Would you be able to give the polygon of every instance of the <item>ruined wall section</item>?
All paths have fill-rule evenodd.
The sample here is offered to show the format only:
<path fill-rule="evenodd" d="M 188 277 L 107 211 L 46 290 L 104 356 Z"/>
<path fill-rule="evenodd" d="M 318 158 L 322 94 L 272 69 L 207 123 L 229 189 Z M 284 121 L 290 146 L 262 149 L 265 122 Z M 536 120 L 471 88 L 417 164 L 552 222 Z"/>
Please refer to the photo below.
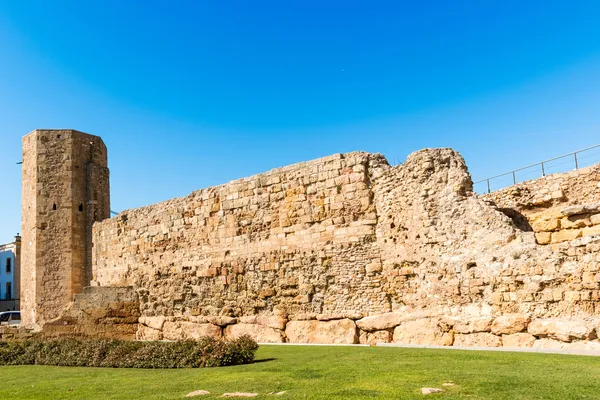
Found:
<path fill-rule="evenodd" d="M 600 233 L 600 164 L 562 174 L 554 174 L 539 179 L 528 181 L 482 196 L 486 200 L 497 207 L 507 215 L 512 218 L 521 229 L 535 232 L 538 243 L 544 245 L 566 242 L 583 237 L 590 237 Z"/>
<path fill-rule="evenodd" d="M 564 173 L 553 174 L 538 179 L 526 181 L 488 194 L 482 195 L 481 198 L 492 202 L 502 209 L 511 209 L 519 212 L 526 216 L 540 212 L 548 209 L 573 205 L 588 204 L 600 202 L 600 164 Z"/>
<path fill-rule="evenodd" d="M 472 183 L 462 156 L 450 149 L 427 149 L 411 154 L 403 165 L 391 167 L 380 155 L 350 153 L 299 164 L 194 193 L 187 197 L 123 213 L 94 227 L 94 283 L 101 286 L 133 286 L 139 289 L 142 314 L 138 339 L 183 339 L 209 335 L 230 338 L 248 333 L 261 342 L 359 343 L 392 342 L 396 343 L 471 346 L 542 347 L 584 346 L 600 346 L 595 339 L 600 328 L 600 234 L 547 246 L 537 244 L 535 233 L 515 222 L 502 207 L 472 193 Z"/>
<path fill-rule="evenodd" d="M 366 274 L 366 268 L 381 269 L 376 237 L 377 212 L 371 182 L 372 176 L 390 167 L 380 155 L 356 152 L 293 165 L 193 193 L 187 197 L 120 213 L 117 217 L 94 225 L 94 283 L 101 286 L 122 285 L 139 287 L 143 317 L 162 316 L 184 319 L 199 316 L 229 315 L 238 317 L 256 315 L 323 313 L 344 311 L 383 312 L 391 309 L 387 296 L 380 289 L 380 277 Z"/>
<path fill-rule="evenodd" d="M 71 130 L 35 130 L 23 138 L 23 191 L 22 286 L 23 300 L 21 304 L 24 325 L 29 327 L 39 326 L 60 315 L 62 309 L 73 300 L 73 295 L 82 291 L 89 283 L 91 264 L 91 226 L 93 222 L 88 216 L 89 211 L 99 220 L 109 217 L 109 193 L 106 148 L 100 138 Z M 90 174 L 89 170 L 100 170 L 101 174 Z"/>

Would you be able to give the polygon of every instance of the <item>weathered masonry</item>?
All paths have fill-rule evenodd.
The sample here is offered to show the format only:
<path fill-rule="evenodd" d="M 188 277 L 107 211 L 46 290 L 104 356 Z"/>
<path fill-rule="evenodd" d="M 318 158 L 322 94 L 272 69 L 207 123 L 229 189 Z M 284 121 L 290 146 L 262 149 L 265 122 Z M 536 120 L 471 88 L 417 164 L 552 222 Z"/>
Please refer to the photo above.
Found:
<path fill-rule="evenodd" d="M 92 223 L 110 217 L 109 182 L 106 148 L 101 138 L 72 130 L 35 130 L 23 138 L 22 255 L 22 299 L 21 303 L 23 324 L 27 326 L 39 326 L 61 315 L 63 308 L 73 301 L 73 295 L 82 292 L 84 287 L 89 285 L 91 267 Z"/>
<path fill-rule="evenodd" d="M 39 271 L 70 271 L 81 266 L 84 279 L 74 280 L 72 274 L 44 280 L 30 274 L 30 282 L 38 285 L 37 309 L 27 310 L 47 333 L 128 337 L 143 339 L 183 339 L 209 335 L 229 338 L 248 333 L 261 342 L 360 343 L 387 342 L 468 346 L 544 347 L 599 347 L 600 305 L 600 187 L 598 166 L 523 184 L 503 192 L 479 197 L 472 192 L 472 182 L 462 156 L 450 149 L 427 149 L 411 154 L 403 165 L 390 166 L 382 155 L 359 152 L 339 154 L 278 169 L 193 193 L 186 197 L 124 212 L 108 220 L 108 212 L 86 220 L 79 229 L 88 230 L 93 225 L 90 241 L 81 240 L 85 261 L 91 249 L 92 262 L 75 264 L 57 256 L 67 252 L 47 252 L 46 242 L 23 238 L 23 253 L 37 254 Z M 56 168 L 42 179 L 54 182 L 63 178 L 63 172 Z M 52 226 L 69 234 L 74 228 L 64 219 Z M 24 178 L 24 208 L 30 200 L 25 198 L 32 185 Z M 37 224 L 31 227 L 40 238 L 48 228 Z M 37 201 L 49 204 L 54 193 L 50 190 Z M 71 249 L 64 243 L 55 239 L 54 249 Z M 108 196 L 92 200 L 108 206 Z M 96 180 L 86 180 L 87 187 L 98 188 Z M 40 207 L 43 217 L 38 222 L 47 222 L 46 208 Z M 57 291 L 45 282 L 61 282 Z M 31 216 L 24 213 L 24 227 Z"/>

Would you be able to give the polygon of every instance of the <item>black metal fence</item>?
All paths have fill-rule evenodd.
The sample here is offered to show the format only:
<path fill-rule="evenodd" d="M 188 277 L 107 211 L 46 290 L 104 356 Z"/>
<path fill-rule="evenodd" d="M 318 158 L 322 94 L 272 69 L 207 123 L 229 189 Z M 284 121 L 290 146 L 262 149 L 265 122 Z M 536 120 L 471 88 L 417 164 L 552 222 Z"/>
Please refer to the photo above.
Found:
<path fill-rule="evenodd" d="M 600 163 L 600 145 L 590 147 L 550 159 L 498 175 L 475 182 L 474 183 L 474 190 L 478 193 L 488 193 L 525 181 L 534 179 L 556 173 L 564 172 L 589 166 Z"/>

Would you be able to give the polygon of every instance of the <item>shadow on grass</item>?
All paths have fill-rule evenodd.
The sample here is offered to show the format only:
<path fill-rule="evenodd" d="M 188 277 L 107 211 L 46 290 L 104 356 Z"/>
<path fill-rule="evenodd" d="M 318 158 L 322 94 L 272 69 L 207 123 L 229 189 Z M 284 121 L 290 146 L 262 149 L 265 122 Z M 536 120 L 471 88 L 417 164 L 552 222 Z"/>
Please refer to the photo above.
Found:
<path fill-rule="evenodd" d="M 278 360 L 275 358 L 266 358 L 264 359 L 255 360 L 250 364 L 262 363 L 272 361 Z"/>

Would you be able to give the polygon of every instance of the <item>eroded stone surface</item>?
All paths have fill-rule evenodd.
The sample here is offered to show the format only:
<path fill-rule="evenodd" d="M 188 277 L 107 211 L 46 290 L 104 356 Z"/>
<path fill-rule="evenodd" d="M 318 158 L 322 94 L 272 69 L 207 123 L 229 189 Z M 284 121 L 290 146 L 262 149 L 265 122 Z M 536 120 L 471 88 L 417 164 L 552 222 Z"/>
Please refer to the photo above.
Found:
<path fill-rule="evenodd" d="M 394 328 L 399 325 L 402 320 L 404 314 L 399 312 L 391 312 L 393 313 L 388 313 L 371 316 L 356 321 L 356 325 L 362 330 L 367 331 L 372 331 L 383 330 L 391 328 Z"/>
<path fill-rule="evenodd" d="M 164 323 L 162 332 L 163 334 L 163 339 L 170 340 L 181 340 L 198 339 L 207 336 L 216 338 L 220 338 L 222 335 L 221 327 L 209 323 L 201 324 L 190 322 L 170 322 L 168 321 Z"/>
<path fill-rule="evenodd" d="M 71 304 L 61 314 L 60 307 L 70 300 L 62 294 L 78 292 L 85 276 L 68 272 L 70 263 L 41 242 L 36 242 L 37 216 L 28 211 L 23 220 L 31 238 L 30 261 L 47 260 L 47 266 L 35 265 L 40 274 L 25 273 L 30 288 L 39 277 L 39 288 L 61 287 L 61 293 L 35 293 L 43 309 L 62 315 L 47 326 L 56 333 L 68 325 L 71 333 L 112 332 L 132 336 L 139 319 L 138 338 L 149 339 L 195 337 L 203 333 L 236 337 L 245 332 L 261 341 L 272 341 L 291 340 L 355 343 L 359 336 L 369 343 L 383 330 L 394 330 L 394 341 L 419 344 L 452 344 L 455 333 L 462 344 L 510 340 L 528 343 L 531 337 L 511 335 L 527 332 L 538 340 L 593 340 L 595 333 L 591 327 L 600 326 L 596 305 L 600 298 L 599 258 L 600 248 L 600 166 L 531 181 L 485 196 L 473 195 L 471 178 L 462 157 L 450 149 L 427 149 L 411 154 L 403 164 L 391 167 L 382 155 L 359 152 L 335 155 L 274 170 L 193 193 L 186 197 L 128 211 L 105 221 L 67 226 L 64 218 L 49 217 L 47 222 L 60 225 L 46 231 L 87 238 L 85 246 L 78 242 L 77 253 L 91 268 L 90 284 L 106 289 L 124 285 L 138 291 L 136 301 L 123 307 L 117 303 L 99 309 L 90 302 Z M 24 191 L 39 200 L 38 205 L 46 207 L 49 199 L 40 197 L 39 184 L 57 185 L 66 177 L 58 175 L 65 164 L 58 151 L 40 158 L 37 150 L 55 150 L 32 143 L 32 136 L 24 144 Z M 99 146 L 97 177 L 91 177 L 92 186 L 107 183 L 102 162 L 106 150 Z M 23 299 L 32 309 L 22 310 L 32 321 L 38 303 L 31 297 Z M 31 173 L 39 167 L 51 173 L 39 183 Z M 534 318 L 529 325 L 514 314 Z M 103 211 L 108 196 L 98 196 Z M 38 207 L 27 197 L 24 207 Z M 72 210 L 60 209 L 58 215 L 71 215 Z M 571 322 L 539 322 L 554 318 Z M 60 199 L 70 202 L 71 191 Z"/>
<path fill-rule="evenodd" d="M 491 326 L 491 332 L 496 335 L 501 335 L 505 334 L 508 335 L 526 331 L 529 323 L 529 318 L 525 316 L 518 314 L 509 314 L 497 317 L 493 322 Z"/>
<path fill-rule="evenodd" d="M 353 344 L 358 343 L 358 338 L 356 326 L 353 320 L 346 319 L 341 320 L 323 321 L 293 321 L 288 323 L 285 332 L 289 342 L 294 343 L 315 343 L 338 344 Z"/>
<path fill-rule="evenodd" d="M 359 343 L 362 344 L 376 345 L 378 343 L 390 343 L 393 339 L 393 334 L 389 331 L 385 330 L 383 331 L 375 331 L 369 332 L 361 331 L 359 338 Z"/>
<path fill-rule="evenodd" d="M 515 334 L 502 335 L 502 343 L 503 347 L 512 348 L 528 348 L 532 347 L 536 340 L 535 336 L 527 333 L 513 333 Z"/>
<path fill-rule="evenodd" d="M 471 334 L 456 334 L 454 337 L 454 346 L 467 347 L 502 347 L 502 339 L 498 336 L 494 335 L 490 333 L 473 333 Z"/>
<path fill-rule="evenodd" d="M 566 342 L 570 342 L 575 339 L 585 340 L 586 339 L 592 339 L 596 337 L 595 331 L 595 327 L 591 324 L 580 321 L 576 321 L 563 319 L 538 319 L 532 321 L 529 325 L 528 332 L 533 335 L 540 337 L 546 337 L 552 339 L 557 339 Z"/>
<path fill-rule="evenodd" d="M 230 325 L 224 328 L 224 335 L 226 339 L 232 340 L 244 335 L 248 335 L 253 339 L 260 343 L 280 343 L 284 342 L 283 331 L 266 326 L 254 324 L 241 324 Z"/>
<path fill-rule="evenodd" d="M 452 346 L 454 340 L 454 336 L 452 332 L 444 332 L 440 327 L 438 320 L 430 318 L 404 322 L 394 329 L 393 340 L 394 343 L 405 344 L 428 345 Z"/>

